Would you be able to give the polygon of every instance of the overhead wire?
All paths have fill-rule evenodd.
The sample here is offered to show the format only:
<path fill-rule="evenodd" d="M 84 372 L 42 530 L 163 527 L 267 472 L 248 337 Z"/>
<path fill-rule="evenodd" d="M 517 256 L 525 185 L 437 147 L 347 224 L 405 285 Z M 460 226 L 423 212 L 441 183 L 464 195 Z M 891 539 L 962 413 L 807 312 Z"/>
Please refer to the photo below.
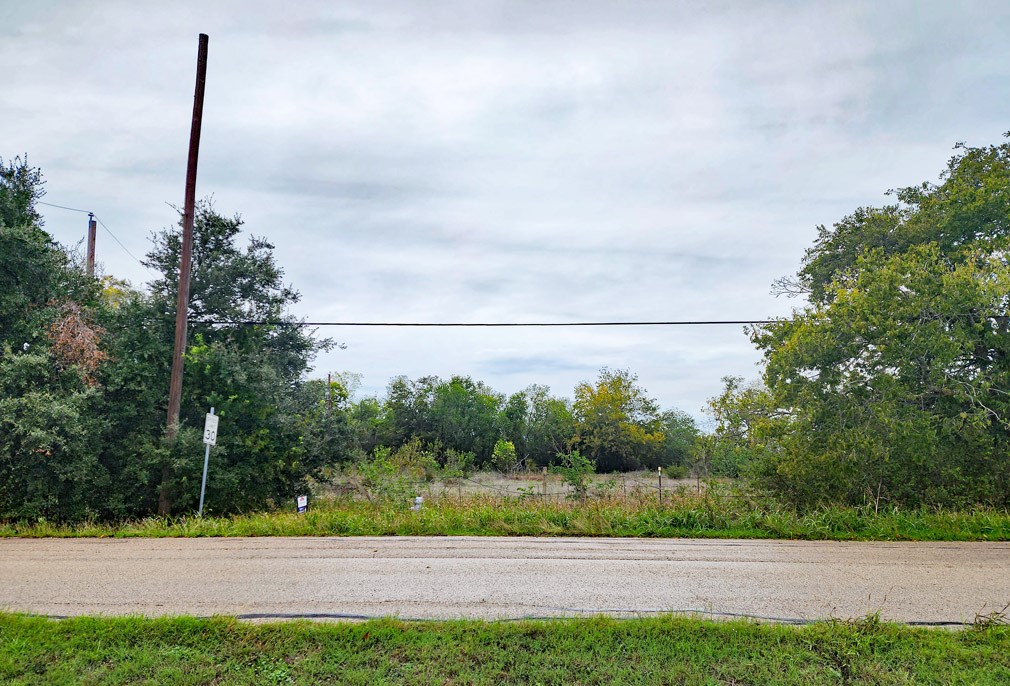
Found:
<path fill-rule="evenodd" d="M 93 215 L 96 220 L 109 234 L 113 239 L 132 259 L 145 268 L 149 272 L 153 274 L 154 272 L 138 258 L 134 255 L 129 250 L 107 226 L 98 215 Z"/>
<path fill-rule="evenodd" d="M 61 209 L 78 212 L 85 213 L 90 213 L 90 211 L 51 203 L 45 202 L 37 199 L 36 204 L 38 204 Z"/>
<path fill-rule="evenodd" d="M 659 321 L 603 321 L 555 322 L 404 322 L 382 321 L 371 322 L 359 321 L 303 321 L 235 320 L 190 320 L 195 324 L 239 326 L 341 327 L 433 327 L 456 328 L 549 327 L 610 327 L 633 326 L 695 326 L 718 325 L 753 325 L 773 323 L 780 320 L 767 319 L 753 320 L 681 320 Z"/>
<path fill-rule="evenodd" d="M 143 267 L 150 273 L 155 273 L 130 251 L 97 214 L 92 211 L 88 210 L 50 203 L 39 200 L 35 203 L 51 207 L 71 211 L 88 214 L 94 218 L 127 255 Z"/>
<path fill-rule="evenodd" d="M 744 326 L 761 326 L 789 320 L 794 317 L 773 319 L 677 320 L 590 321 L 560 322 L 453 322 L 379 321 L 281 321 L 259 320 L 191 320 L 190 324 L 202 324 L 216 326 L 264 326 L 287 327 L 355 327 L 396 328 L 565 328 L 592 327 L 721 326 L 727 325 Z M 92 215 L 123 251 L 150 273 L 155 273 L 126 247 L 97 214 L 88 210 L 38 200 L 36 203 L 50 207 Z M 952 318 L 978 315 L 957 313 L 944 315 Z"/>
<path fill-rule="evenodd" d="M 633 326 L 693 326 L 767 324 L 776 321 L 765 319 L 749 320 L 648 321 L 552 322 L 366 322 L 360 321 L 338 322 L 310 322 L 253 320 L 235 321 L 213 320 L 192 320 L 191 323 L 198 324 L 240 326 L 334 327 L 405 327 L 418 328 L 422 327 L 437 328 L 494 328 L 517 327 L 532 328 L 555 327 L 610 327 Z M 37 200 L 37 204 L 91 215 L 113 239 L 127 255 L 150 272 L 154 273 L 125 246 L 97 214 L 91 211 Z"/>

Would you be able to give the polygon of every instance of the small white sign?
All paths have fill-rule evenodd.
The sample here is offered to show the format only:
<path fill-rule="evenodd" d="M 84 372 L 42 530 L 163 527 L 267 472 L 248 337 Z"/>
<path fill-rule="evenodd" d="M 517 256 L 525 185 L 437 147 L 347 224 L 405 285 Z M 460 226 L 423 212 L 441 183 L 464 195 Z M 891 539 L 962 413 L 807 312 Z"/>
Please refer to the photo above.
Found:
<path fill-rule="evenodd" d="M 210 446 L 216 445 L 216 440 L 218 429 L 219 417 L 212 414 L 206 414 L 205 425 L 203 437 L 203 442 Z"/>
<path fill-rule="evenodd" d="M 305 513 L 307 509 L 308 497 L 307 495 L 302 495 L 297 497 L 297 509 L 298 513 Z"/>

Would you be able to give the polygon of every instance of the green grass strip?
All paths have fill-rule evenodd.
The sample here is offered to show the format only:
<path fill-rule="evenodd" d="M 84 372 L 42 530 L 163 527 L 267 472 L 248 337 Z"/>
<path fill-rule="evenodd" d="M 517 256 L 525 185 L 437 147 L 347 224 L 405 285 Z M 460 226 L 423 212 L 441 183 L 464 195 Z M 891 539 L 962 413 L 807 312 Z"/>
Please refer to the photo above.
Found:
<path fill-rule="evenodd" d="M 911 628 L 874 621 L 822 623 L 799 627 L 667 617 L 627 620 L 601 618 L 513 622 L 460 621 L 412 623 L 389 620 L 348 623 L 284 622 L 257 624 L 226 618 L 82 618 L 59 620 L 0 613 L 0 683 L 13 685 L 69 684 L 673 684 L 1010 684 L 1010 627 L 992 626 L 955 631 Z"/>
<path fill-rule="evenodd" d="M 906 510 L 889 509 L 876 514 L 868 508 L 832 507 L 802 514 L 773 504 L 736 499 L 682 498 L 662 504 L 621 500 L 590 500 L 586 502 L 545 502 L 535 499 L 470 497 L 461 501 L 446 497 L 429 499 L 420 512 L 412 512 L 403 503 L 370 503 L 348 499 L 316 502 L 306 515 L 280 511 L 220 517 L 149 518 L 137 521 L 106 523 L 94 522 L 63 525 L 46 522 L 0 522 L 0 537 L 184 537 L 265 536 L 392 536 L 396 535 L 549 536 L 752 538 L 809 540 L 902 541 L 1010 541 L 1010 512 L 982 507 L 966 511 Z"/>

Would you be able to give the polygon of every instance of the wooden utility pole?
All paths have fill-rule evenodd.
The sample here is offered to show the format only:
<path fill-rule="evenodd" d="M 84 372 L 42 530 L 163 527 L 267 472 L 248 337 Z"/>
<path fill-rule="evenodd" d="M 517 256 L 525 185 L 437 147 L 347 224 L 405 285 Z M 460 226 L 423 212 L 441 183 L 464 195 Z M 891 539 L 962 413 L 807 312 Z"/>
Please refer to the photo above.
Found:
<path fill-rule="evenodd" d="M 208 35 L 200 33 L 199 39 L 196 81 L 186 179 L 183 224 L 182 249 L 179 275 L 174 348 L 168 405 L 166 435 L 171 439 L 177 435 L 180 415 L 183 369 L 183 354 L 186 348 L 195 205 L 195 190 L 206 76 Z M 162 487 L 159 496 L 159 514 L 168 514 L 171 506 L 167 492 L 170 470 L 166 465 L 162 473 Z"/>
<path fill-rule="evenodd" d="M 89 278 L 94 276 L 95 253 L 96 243 L 96 230 L 97 226 L 93 213 L 88 212 L 89 220 L 87 246 L 86 274 Z"/>

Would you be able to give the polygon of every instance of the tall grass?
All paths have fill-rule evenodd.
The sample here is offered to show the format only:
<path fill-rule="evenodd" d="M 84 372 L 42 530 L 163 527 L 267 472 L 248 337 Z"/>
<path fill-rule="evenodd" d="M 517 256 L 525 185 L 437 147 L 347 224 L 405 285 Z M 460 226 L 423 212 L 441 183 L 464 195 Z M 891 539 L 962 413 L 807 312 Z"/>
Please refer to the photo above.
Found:
<path fill-rule="evenodd" d="M 826 684 L 1010 684 L 1010 629 L 997 626 L 954 631 L 916 629 L 882 623 L 872 618 L 856 622 L 827 622 L 798 627 L 666 617 L 626 620 L 601 618 L 508 622 L 461 621 L 412 623 L 387 619 L 356 623 L 285 622 L 257 624 L 222 618 L 79 618 L 61 621 L 0 613 L 0 683 L 25 686 L 39 684 L 364 684 Z"/>
<path fill-rule="evenodd" d="M 739 493 L 680 493 L 669 494 L 662 503 L 652 494 L 610 495 L 583 500 L 562 500 L 480 494 L 432 496 L 419 511 L 411 511 L 404 501 L 369 502 L 348 498 L 317 499 L 307 513 L 300 515 L 290 511 L 259 512 L 223 517 L 152 518 L 114 523 L 89 522 L 64 525 L 46 522 L 0 522 L 0 537 L 141 537 L 470 535 L 475 536 L 559 536 L 753 538 L 820 540 L 950 541 L 1010 541 L 1010 512 L 986 508 L 958 511 L 919 509 L 911 510 L 889 509 L 876 513 L 871 508 L 829 507 L 802 514 L 777 503 Z"/>

